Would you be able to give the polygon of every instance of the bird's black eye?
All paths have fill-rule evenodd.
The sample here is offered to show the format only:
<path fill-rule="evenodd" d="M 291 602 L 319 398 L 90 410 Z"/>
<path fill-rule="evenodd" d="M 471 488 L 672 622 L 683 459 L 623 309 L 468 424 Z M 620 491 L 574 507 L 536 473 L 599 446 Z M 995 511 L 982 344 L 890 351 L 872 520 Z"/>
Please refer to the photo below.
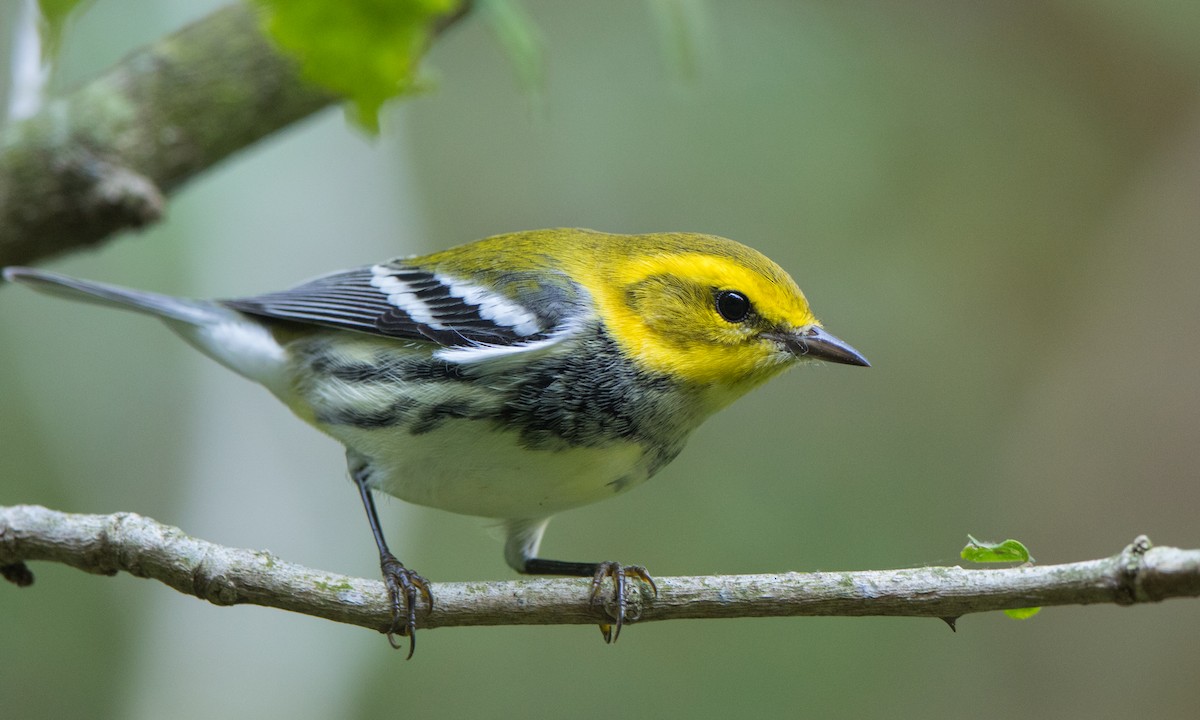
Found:
<path fill-rule="evenodd" d="M 748 298 L 740 292 L 729 290 L 717 292 L 715 300 L 716 309 L 723 319 L 732 323 L 739 323 L 745 320 L 749 314 L 751 306 Z"/>

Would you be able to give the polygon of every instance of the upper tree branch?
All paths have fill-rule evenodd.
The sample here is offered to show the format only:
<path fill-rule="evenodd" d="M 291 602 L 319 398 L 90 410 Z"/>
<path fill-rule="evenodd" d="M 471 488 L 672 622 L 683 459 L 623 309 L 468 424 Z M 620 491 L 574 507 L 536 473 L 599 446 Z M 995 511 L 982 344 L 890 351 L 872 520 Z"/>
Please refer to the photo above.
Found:
<path fill-rule="evenodd" d="M 23 263 L 98 242 L 118 231 L 140 228 L 161 218 L 165 197 L 189 179 L 233 153 L 337 101 L 332 94 L 301 81 L 296 63 L 279 53 L 263 35 L 254 9 L 239 3 L 223 9 L 130 56 L 97 79 L 66 97 L 49 102 L 38 115 L 0 130 L 0 266 Z M 466 12 L 443 18 L 436 30 L 447 28 Z"/>
<path fill-rule="evenodd" d="M 630 599 L 640 621 L 693 618 L 820 615 L 857 616 L 875 615 L 955 618 L 969 613 L 1035 606 L 1106 603 L 1124 605 L 1200 595 L 1200 551 L 1151 546 L 1143 537 L 1113 557 L 1070 564 L 993 569 L 939 567 L 884 571 L 790 573 L 762 575 L 657 578 L 659 596 L 643 591 Z M 248 603 L 287 610 L 382 631 L 392 623 L 382 582 L 317 571 L 282 561 L 266 552 L 228 548 L 186 536 L 183 531 L 128 512 L 108 516 L 67 514 L 35 506 L 0 507 L 0 571 L 12 581 L 32 581 L 24 561 L 57 561 L 92 573 L 111 574 L 123 571 L 161 581 L 177 590 L 222 605 Z M 593 624 L 609 620 L 602 609 L 588 604 L 589 579 L 541 579 L 518 581 L 432 584 L 437 608 L 430 614 L 420 613 L 422 627 L 535 624 Z"/>

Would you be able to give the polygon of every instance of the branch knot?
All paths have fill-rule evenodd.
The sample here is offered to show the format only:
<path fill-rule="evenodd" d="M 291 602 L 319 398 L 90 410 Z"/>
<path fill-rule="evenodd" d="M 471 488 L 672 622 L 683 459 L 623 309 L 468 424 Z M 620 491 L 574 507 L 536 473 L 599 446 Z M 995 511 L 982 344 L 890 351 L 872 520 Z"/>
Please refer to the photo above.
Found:
<path fill-rule="evenodd" d="M 1142 588 L 1142 574 L 1145 564 L 1145 555 L 1152 547 L 1152 543 L 1146 535 L 1140 535 L 1117 556 L 1118 567 L 1117 584 L 1114 595 L 1114 601 L 1119 605 L 1130 605 L 1148 600 Z"/>

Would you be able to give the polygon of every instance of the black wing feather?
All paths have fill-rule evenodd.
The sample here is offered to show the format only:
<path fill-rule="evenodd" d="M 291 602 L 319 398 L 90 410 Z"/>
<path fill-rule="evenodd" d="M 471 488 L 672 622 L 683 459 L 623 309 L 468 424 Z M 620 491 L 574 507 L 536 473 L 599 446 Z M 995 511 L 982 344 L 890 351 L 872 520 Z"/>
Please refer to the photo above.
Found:
<path fill-rule="evenodd" d="M 360 268 L 320 277 L 291 289 L 252 297 L 222 301 L 229 307 L 256 316 L 318 325 L 391 337 L 430 342 L 447 347 L 464 347 L 482 344 L 507 345 L 530 342 L 546 337 L 558 323 L 561 313 L 548 313 L 534 305 L 525 311 L 538 320 L 531 333 L 528 324 L 519 329 L 482 316 L 480 306 L 451 295 L 451 287 L 439 275 L 394 261 L 387 265 Z M 381 275 L 402 283 L 406 292 L 417 300 L 407 307 L 394 303 L 378 284 Z M 409 313 L 414 312 L 426 320 L 417 320 Z M 511 298 L 503 297 L 507 303 L 516 304 Z"/>

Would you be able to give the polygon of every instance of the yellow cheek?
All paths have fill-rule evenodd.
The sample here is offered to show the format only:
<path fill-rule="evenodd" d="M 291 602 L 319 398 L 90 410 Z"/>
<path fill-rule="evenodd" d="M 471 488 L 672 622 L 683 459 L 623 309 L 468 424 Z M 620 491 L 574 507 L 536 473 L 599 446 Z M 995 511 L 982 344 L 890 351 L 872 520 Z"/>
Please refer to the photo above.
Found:
<path fill-rule="evenodd" d="M 653 372 L 666 374 L 694 384 L 735 386 L 747 383 L 751 386 L 766 379 L 782 369 L 778 354 L 769 343 L 748 338 L 740 329 L 721 327 L 719 319 L 694 312 L 664 308 L 657 313 L 646 316 L 633 310 L 623 301 L 611 297 L 595 299 L 605 306 L 602 312 L 611 336 L 640 367 Z"/>
<path fill-rule="evenodd" d="M 773 353 L 757 343 L 734 346 L 695 346 L 685 349 L 680 349 L 654 344 L 639 358 L 644 365 L 698 384 L 737 387 L 748 390 L 782 370 L 786 366 L 772 359 Z"/>

